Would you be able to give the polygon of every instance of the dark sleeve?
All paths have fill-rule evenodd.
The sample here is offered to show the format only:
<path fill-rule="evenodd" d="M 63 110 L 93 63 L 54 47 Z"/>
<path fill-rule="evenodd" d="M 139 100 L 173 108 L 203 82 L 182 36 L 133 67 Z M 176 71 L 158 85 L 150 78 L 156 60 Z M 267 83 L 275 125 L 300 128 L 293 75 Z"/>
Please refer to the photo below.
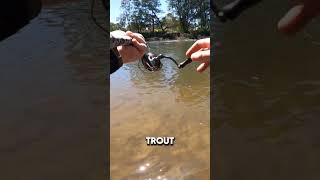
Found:
<path fill-rule="evenodd" d="M 14 34 L 22 28 L 29 23 L 30 20 L 38 15 L 41 9 L 41 0 L 4 0 L 1 2 L 0 9 L 0 40 L 2 40 Z"/>
<path fill-rule="evenodd" d="M 112 49 L 111 51 L 110 49 L 110 74 L 111 74 L 118 70 L 122 65 L 121 61 L 119 60 L 117 56 Z"/>
<path fill-rule="evenodd" d="M 110 3 L 110 1 L 105 0 L 101 1 L 103 2 L 103 5 L 107 12 L 108 11 L 109 12 L 110 5 L 109 7 Z"/>

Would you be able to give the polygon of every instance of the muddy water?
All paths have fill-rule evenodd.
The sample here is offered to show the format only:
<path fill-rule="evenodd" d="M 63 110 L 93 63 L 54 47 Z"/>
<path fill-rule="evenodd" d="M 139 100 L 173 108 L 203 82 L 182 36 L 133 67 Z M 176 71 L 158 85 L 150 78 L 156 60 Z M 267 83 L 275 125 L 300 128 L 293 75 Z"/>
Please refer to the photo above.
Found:
<path fill-rule="evenodd" d="M 102 34 L 91 22 L 88 15 L 89 7 L 87 1 L 72 1 L 72 3 L 61 3 L 57 4 L 50 1 L 50 5 L 46 5 L 39 16 L 17 34 L 0 43 L 0 107 L 0 143 L 0 159 L 1 179 L 49 179 L 94 179 L 103 178 L 103 136 L 100 126 L 105 117 L 105 72 L 106 62 L 105 53 L 106 45 Z"/>
<path fill-rule="evenodd" d="M 304 31 L 291 38 L 286 38 L 276 31 L 276 25 L 279 19 L 288 10 L 289 6 L 288 1 L 265 1 L 264 3 L 248 11 L 235 21 L 224 25 L 216 23 L 214 39 L 221 44 L 215 51 L 214 86 L 214 130 L 213 139 L 215 143 L 215 179 L 226 180 L 232 179 L 245 180 L 264 180 L 271 179 L 278 180 L 289 179 L 293 180 L 304 179 L 319 179 L 320 173 L 319 162 L 320 158 L 319 154 L 320 148 L 319 140 L 320 94 L 320 55 L 319 51 L 320 29 L 318 20 L 313 23 Z M 314 39 L 309 39 L 311 34 Z"/>
<path fill-rule="evenodd" d="M 202 74 L 198 74 L 195 70 L 198 64 L 192 64 L 182 70 L 178 70 L 172 62 L 164 60 L 164 65 L 161 71 L 152 73 L 140 70 L 137 63 L 126 65 L 115 73 L 111 75 L 111 86 L 110 90 L 111 96 L 111 137 L 110 141 L 111 165 L 111 179 L 157 179 L 209 179 L 210 138 L 209 140 L 210 126 L 209 100 L 210 86 L 209 70 Z M 162 53 L 181 61 L 185 59 L 185 51 L 192 45 L 193 41 L 178 41 L 174 42 L 149 42 L 151 51 L 155 53 Z M 175 145 L 170 147 L 152 146 L 147 146 L 144 138 L 148 136 L 173 136 L 176 138 Z"/>

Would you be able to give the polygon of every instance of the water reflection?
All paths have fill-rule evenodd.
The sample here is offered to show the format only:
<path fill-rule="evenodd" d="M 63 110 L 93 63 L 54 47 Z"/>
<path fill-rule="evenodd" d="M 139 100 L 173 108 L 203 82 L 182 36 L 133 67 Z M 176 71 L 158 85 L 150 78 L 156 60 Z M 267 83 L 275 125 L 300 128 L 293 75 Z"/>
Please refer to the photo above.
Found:
<path fill-rule="evenodd" d="M 304 37 L 306 33 L 302 32 L 293 38 L 285 38 L 276 31 L 276 24 L 280 17 L 285 13 L 289 6 L 288 2 L 266 1 L 260 5 L 246 12 L 234 22 L 223 25 L 218 24 L 216 29 L 224 28 L 216 33 L 216 39 L 221 42 L 221 46 L 216 50 L 216 58 L 214 75 L 215 93 L 214 108 L 215 146 L 215 150 L 217 179 L 234 179 L 240 177 L 244 179 L 311 179 L 319 176 L 318 156 L 319 146 L 318 139 L 319 133 L 313 128 L 318 126 L 319 108 L 319 74 L 317 69 L 320 64 L 318 60 L 320 48 Z M 314 37 L 320 34 L 316 26 L 311 25 Z M 264 12 L 273 12 L 267 17 Z M 242 166 L 245 162 L 246 167 Z"/>
<path fill-rule="evenodd" d="M 208 76 L 210 69 L 203 74 L 200 74 L 195 71 L 198 64 L 196 63 L 188 65 L 185 69 L 179 70 L 174 63 L 169 60 L 163 59 L 163 67 L 160 71 L 156 72 L 150 72 L 142 68 L 142 70 L 137 69 L 138 63 L 128 65 L 127 69 L 130 74 L 129 78 L 132 83 L 132 85 L 141 90 L 137 93 L 144 94 L 151 94 L 156 93 L 161 88 L 174 92 L 176 96 L 174 98 L 175 100 L 187 103 L 187 102 L 192 103 L 203 102 L 208 96 L 209 89 L 208 80 Z M 179 62 L 185 61 L 185 51 L 189 48 L 193 41 L 185 42 L 164 42 L 160 43 L 156 42 L 151 42 L 150 45 L 152 52 L 159 54 L 161 53 L 174 58 Z M 180 49 L 176 52 L 172 52 L 172 49 Z"/>
<path fill-rule="evenodd" d="M 64 3 L 46 5 L 39 16 L 23 29 L 13 36 L 0 43 L 1 64 L 0 69 L 0 79 L 1 85 L 0 94 L 1 118 L 0 127 L 1 175 L 2 179 L 100 179 L 104 177 L 101 165 L 103 147 L 98 147 L 103 140 L 100 133 L 99 120 L 104 119 L 105 107 L 105 84 L 103 80 L 105 76 L 105 55 L 102 59 L 105 44 L 100 33 L 94 32 L 95 26 L 90 24 L 88 15 L 89 7 L 87 1 L 74 1 L 70 3 Z"/>
<path fill-rule="evenodd" d="M 90 17 L 89 10 L 90 5 L 89 1 L 81 1 L 77 3 L 69 3 L 65 5 L 65 10 L 70 14 L 65 14 L 64 21 L 65 32 L 64 30 L 65 44 L 66 60 L 71 66 L 75 71 L 75 77 L 84 83 L 89 82 L 95 82 L 101 86 L 105 86 L 106 64 L 106 51 L 107 47 L 106 42 L 106 36 L 108 35 L 103 32 L 95 25 Z M 99 22 L 103 25 L 105 25 L 106 13 L 102 6 L 99 3 L 95 11 L 96 17 Z"/>
<path fill-rule="evenodd" d="M 163 70 L 154 73 L 139 70 L 137 63 L 128 65 L 111 75 L 111 178 L 120 179 L 179 179 L 183 178 L 208 179 L 209 175 L 209 128 L 210 124 L 209 105 L 209 71 L 203 74 L 198 74 L 195 70 L 198 64 L 194 63 L 184 69 L 180 70 L 170 61 L 163 60 Z M 193 41 L 179 41 L 175 42 L 153 42 L 149 43 L 151 52 L 164 54 L 172 57 L 176 59 L 180 62 L 185 59 L 185 51 L 192 45 Z M 174 136 L 177 140 L 175 146 L 165 147 L 155 147 L 147 146 L 145 140 L 145 136 Z"/>

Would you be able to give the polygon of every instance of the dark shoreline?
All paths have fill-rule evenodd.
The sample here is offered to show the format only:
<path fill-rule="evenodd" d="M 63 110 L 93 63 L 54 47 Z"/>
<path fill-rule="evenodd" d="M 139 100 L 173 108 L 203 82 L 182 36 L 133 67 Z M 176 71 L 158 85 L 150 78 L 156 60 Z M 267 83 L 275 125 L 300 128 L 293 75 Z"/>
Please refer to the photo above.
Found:
<path fill-rule="evenodd" d="M 177 40 L 195 40 L 210 37 L 210 35 L 204 34 L 198 34 L 180 33 L 157 33 L 153 34 L 147 33 L 141 33 L 145 38 L 148 41 L 160 41 Z"/>
<path fill-rule="evenodd" d="M 204 34 L 199 34 L 195 35 L 182 33 L 163 33 L 165 34 L 156 33 L 151 35 L 151 33 L 147 32 L 149 33 L 140 32 L 140 34 L 142 34 L 146 41 L 152 42 L 153 41 L 195 41 L 200 39 L 209 38 L 210 38 L 210 35 Z M 123 31 L 128 31 L 126 30 L 120 30 Z M 139 33 L 138 31 L 137 33 Z"/>

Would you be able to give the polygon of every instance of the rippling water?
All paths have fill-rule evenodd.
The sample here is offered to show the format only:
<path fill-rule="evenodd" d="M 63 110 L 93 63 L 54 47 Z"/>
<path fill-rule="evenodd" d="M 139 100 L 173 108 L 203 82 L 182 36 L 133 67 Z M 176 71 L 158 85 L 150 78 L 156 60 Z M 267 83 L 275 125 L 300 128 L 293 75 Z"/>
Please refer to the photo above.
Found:
<path fill-rule="evenodd" d="M 319 71 L 320 63 L 320 46 L 315 42 L 320 40 L 320 31 L 318 19 L 305 30 L 293 38 L 286 38 L 276 31 L 276 25 L 280 17 L 288 10 L 289 4 L 285 1 L 266 1 L 260 5 L 248 11 L 235 21 L 224 25 L 216 23 L 215 34 L 216 43 L 221 45 L 215 49 L 214 88 L 214 119 L 215 165 L 215 177 L 220 180 L 239 179 L 257 179 L 261 180 L 268 179 L 289 179 L 293 180 L 304 179 L 319 179 L 320 173 L 319 162 L 320 158 L 319 154 L 320 148 L 319 138 L 320 96 L 320 75 Z"/>
<path fill-rule="evenodd" d="M 115 73 L 111 75 L 111 86 L 110 90 L 111 96 L 111 146 L 111 179 L 135 179 L 140 180 L 149 179 L 209 179 L 210 157 L 210 141 L 209 137 L 210 131 L 210 101 L 209 97 L 210 91 L 210 85 L 209 70 L 202 74 L 197 73 L 195 70 L 198 64 L 194 63 L 184 69 L 180 70 L 170 61 L 163 60 L 163 70 L 153 73 L 140 70 L 137 63 L 126 65 Z M 166 42 L 150 42 L 149 44 L 151 51 L 158 54 L 161 53 L 172 57 L 181 63 L 185 58 L 185 51 L 194 43 L 191 41 L 170 41 Z M 175 145 L 171 147 L 151 146 L 146 145 L 145 136 L 172 136 L 176 137 Z"/>
<path fill-rule="evenodd" d="M 1 108 L 0 133 L 0 166 L 2 179 L 79 179 L 103 179 L 103 146 L 103 137 L 99 126 L 105 117 L 105 98 L 106 46 L 103 35 L 92 23 L 89 17 L 89 6 L 88 1 L 73 1 L 69 3 L 55 3 L 50 0 L 50 5 L 46 5 L 39 16 L 15 35 L 0 43 L 0 104 Z"/>

